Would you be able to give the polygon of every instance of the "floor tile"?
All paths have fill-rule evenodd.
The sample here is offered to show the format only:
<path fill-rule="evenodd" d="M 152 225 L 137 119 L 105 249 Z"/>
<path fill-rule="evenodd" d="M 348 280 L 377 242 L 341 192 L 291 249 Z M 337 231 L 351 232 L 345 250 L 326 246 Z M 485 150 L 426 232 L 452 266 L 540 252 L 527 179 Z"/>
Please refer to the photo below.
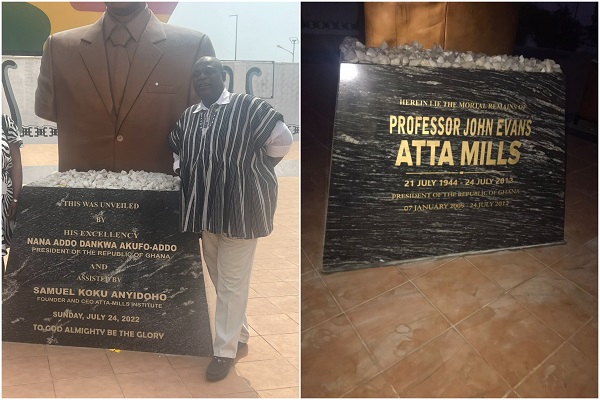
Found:
<path fill-rule="evenodd" d="M 14 358 L 30 357 L 39 356 L 46 356 L 46 348 L 44 344 L 17 343 L 13 342 L 2 342 L 2 360 L 8 360 Z"/>
<path fill-rule="evenodd" d="M 302 320 L 302 329 L 306 330 L 341 313 L 341 310 L 319 275 L 315 272 L 315 277 L 311 279 L 303 279 L 302 284 L 301 298 Z"/>
<path fill-rule="evenodd" d="M 116 378 L 113 374 L 108 376 L 103 376 L 88 378 L 57 380 L 54 382 L 56 397 L 65 398 L 115 398 L 124 397 Z"/>
<path fill-rule="evenodd" d="M 598 204 L 596 200 L 590 199 L 585 199 L 567 207 L 565 213 L 565 233 L 573 237 L 575 241 L 581 244 L 584 244 L 593 238 L 598 236 Z"/>
<path fill-rule="evenodd" d="M 322 275 L 322 273 L 318 271 L 314 270 L 311 270 L 307 272 L 302 274 L 301 277 L 301 284 L 305 281 L 306 281 L 310 280 L 314 278 L 321 277 Z"/>
<path fill-rule="evenodd" d="M 562 343 L 560 337 L 517 302 L 514 298 L 507 295 L 487 306 L 456 326 L 457 328 L 492 367 L 496 369 L 510 385 L 515 385 L 531 371 Z"/>
<path fill-rule="evenodd" d="M 299 366 L 299 333 L 292 333 L 290 334 L 282 334 L 266 335 L 262 337 L 265 341 L 271 345 L 278 353 L 289 361 L 296 361 L 294 362 L 290 362 L 294 365 Z"/>
<path fill-rule="evenodd" d="M 542 272 L 535 277 L 516 288 L 510 293 L 513 297 L 565 339 L 566 339 L 583 326 L 593 315 L 597 315 L 597 300 L 592 296 L 551 270 L 547 270 Z"/>
<path fill-rule="evenodd" d="M 252 271 L 251 276 L 251 284 L 260 283 L 276 282 L 280 281 L 280 279 L 269 271 L 270 270 L 257 269 L 255 267 Z"/>
<path fill-rule="evenodd" d="M 314 267 L 308 256 L 306 254 L 304 250 L 301 250 L 301 274 L 314 270 Z"/>
<path fill-rule="evenodd" d="M 284 357 L 262 336 L 250 336 L 248 343 L 247 351 L 242 354 L 238 353 L 238 363 L 257 361 L 264 360 L 280 359 Z M 298 348 L 298 344 L 296 340 L 296 348 Z"/>
<path fill-rule="evenodd" d="M 294 254 L 294 261 L 297 256 L 297 248 L 294 249 L 285 247 L 283 248 L 274 245 L 268 247 L 264 245 L 260 252 L 257 248 L 257 253 L 254 260 L 254 267 L 264 270 L 275 270 L 291 268 L 297 268 L 297 261 L 293 262 L 286 259 L 286 255 Z"/>
<path fill-rule="evenodd" d="M 454 259 L 456 257 L 443 257 L 439 258 L 426 260 L 415 262 L 403 263 L 396 266 L 408 279 L 413 279 L 426 273 Z"/>
<path fill-rule="evenodd" d="M 385 375 L 400 397 L 459 397 L 501 397 L 509 391 L 510 387 L 500 376 L 455 330 L 451 329 L 385 371 Z"/>
<path fill-rule="evenodd" d="M 569 207 L 579 202 L 590 198 L 591 194 L 589 189 L 583 188 L 575 182 L 577 181 L 588 180 L 579 173 L 574 173 L 569 175 L 567 179 L 565 194 L 565 207 Z"/>
<path fill-rule="evenodd" d="M 187 398 L 191 397 L 189 392 L 176 372 L 173 370 L 164 369 L 164 370 L 155 371 L 120 374 L 115 375 L 121 388 L 124 397 L 180 397 Z"/>
<path fill-rule="evenodd" d="M 253 391 L 249 391 L 251 392 L 237 393 L 224 395 L 216 396 L 214 397 L 218 398 L 260 398 L 260 397 L 257 392 Z"/>
<path fill-rule="evenodd" d="M 294 284 L 289 282 L 271 282 L 267 283 L 258 283 L 253 285 L 253 289 L 259 294 L 263 297 L 277 296 L 296 295 L 298 294 L 298 284 Z"/>
<path fill-rule="evenodd" d="M 306 256 L 314 269 L 318 270 L 322 269 L 324 234 L 323 226 L 316 228 L 312 227 L 306 230 L 303 225 L 302 230 L 301 247 Z M 302 219 L 323 219 L 323 214 L 319 211 L 318 215 L 314 216 L 307 215 L 303 208 L 302 215 Z M 320 223 L 323 224 L 324 220 Z"/>
<path fill-rule="evenodd" d="M 590 165 L 572 174 L 568 174 L 567 179 L 567 184 L 572 183 L 571 186 L 591 197 L 598 194 L 598 155 L 597 157 L 598 146 L 594 150 L 596 153 L 590 163 Z M 567 189 L 570 187 L 567 185 Z"/>
<path fill-rule="evenodd" d="M 299 328 L 298 323 L 285 314 L 274 314 L 270 315 L 255 315 L 247 317 L 249 325 L 260 335 L 265 335 L 281 333 L 293 333 L 298 332 Z"/>
<path fill-rule="evenodd" d="M 188 368 L 178 369 L 177 373 L 192 397 L 213 397 L 227 395 L 231 395 L 237 393 L 246 393 L 254 390 L 245 379 L 240 376 L 237 371 L 238 362 L 229 372 L 226 378 L 217 382 L 208 382 L 205 377 L 206 371 L 206 367 L 200 368 Z"/>
<path fill-rule="evenodd" d="M 394 398 L 398 397 L 393 388 L 382 373 L 374 378 L 349 392 L 342 397 L 349 398 Z"/>
<path fill-rule="evenodd" d="M 107 357 L 104 352 L 91 352 L 87 353 L 83 352 L 81 353 L 70 353 L 52 356 L 48 356 L 50 370 L 54 379 L 69 379 L 114 374 Z"/>
<path fill-rule="evenodd" d="M 300 272 L 298 268 L 288 268 L 284 269 L 276 269 L 268 270 L 268 271 L 279 279 L 279 280 L 289 282 L 298 282 L 299 280 L 299 272 Z"/>
<path fill-rule="evenodd" d="M 590 170 L 596 170 L 595 172 L 597 175 L 597 165 L 595 166 L 591 166 L 569 175 L 567 177 L 565 196 L 565 204 L 567 208 L 570 207 L 578 202 L 593 199 L 594 194 L 597 194 L 597 185 L 589 185 L 589 181 L 597 182 L 598 180 L 597 176 L 592 178 L 589 173 Z"/>
<path fill-rule="evenodd" d="M 591 251 L 596 254 L 598 254 L 598 238 L 596 237 L 592 239 L 584 244 L 585 247 Z"/>
<path fill-rule="evenodd" d="M 427 297 L 452 323 L 456 323 L 500 296 L 503 291 L 493 282 L 463 258 L 458 258 L 412 281 Z"/>
<path fill-rule="evenodd" d="M 532 256 L 543 263 L 547 266 L 549 266 L 555 263 L 564 257 L 576 250 L 581 245 L 568 235 L 565 239 L 567 243 L 558 245 L 534 247 L 524 250 Z"/>
<path fill-rule="evenodd" d="M 466 259 L 475 265 L 478 269 L 496 282 L 505 290 L 509 290 L 533 276 L 537 273 L 547 267 L 523 250 L 517 250 L 515 251 L 503 251 L 466 257 Z"/>
<path fill-rule="evenodd" d="M 245 363 L 237 363 L 236 369 L 240 375 L 244 377 L 252 388 L 256 390 L 278 389 L 296 386 L 299 384 L 299 371 L 295 368 L 285 359 L 270 360 L 256 361 Z"/>
<path fill-rule="evenodd" d="M 394 288 L 406 282 L 406 278 L 396 267 L 388 267 L 372 268 L 354 271 L 349 271 L 323 275 L 322 279 L 329 289 L 343 310 L 348 310 L 355 306 L 365 302 L 386 291 Z"/>
<path fill-rule="evenodd" d="M 173 369 L 183 368 L 198 367 L 203 367 L 207 366 L 210 362 L 212 358 L 206 357 L 200 357 L 177 355 L 168 355 L 167 357 Z"/>
<path fill-rule="evenodd" d="M 249 299 L 252 298 L 265 297 L 257 293 L 251 286 L 249 290 L 249 296 L 248 294 Z M 211 315 L 212 320 L 214 319 L 214 315 L 215 314 Z M 209 308 L 209 312 L 211 310 L 210 306 Z M 213 308 L 214 310 L 214 307 Z"/>
<path fill-rule="evenodd" d="M 594 253 L 585 247 L 580 247 L 568 256 L 555 263 L 551 268 L 596 297 L 598 296 L 598 255 Z"/>
<path fill-rule="evenodd" d="M 598 387 L 597 383 L 598 371 L 598 365 L 588 358 L 568 343 L 562 346 L 558 351 L 547 360 L 532 374 L 521 384 L 515 390 L 520 397 L 551 397 L 566 398 L 585 397 L 598 398 Z"/>
<path fill-rule="evenodd" d="M 248 326 L 249 334 L 250 337 L 255 336 L 259 336 L 259 334 L 250 326 Z"/>
<path fill-rule="evenodd" d="M 289 211 L 284 214 L 280 213 L 276 213 L 274 221 L 274 229 L 273 234 L 280 237 L 289 236 L 289 241 L 286 243 L 297 243 L 299 240 L 299 235 L 300 227 L 297 219 L 292 217 Z M 281 199 L 278 198 L 278 202 L 282 205 L 285 200 L 283 198 Z M 297 212 L 294 213 L 294 217 L 297 216 Z"/>
<path fill-rule="evenodd" d="M 292 388 L 275 389 L 265 390 L 259 390 L 258 395 L 262 398 L 299 398 L 300 396 L 298 387 L 294 387 Z"/>
<path fill-rule="evenodd" d="M 359 334 L 373 354 L 382 369 L 386 369 L 412 351 L 415 350 L 447 329 L 450 325 L 447 321 L 410 282 L 399 287 L 355 308 L 348 313 L 348 317 L 355 327 Z"/>
<path fill-rule="evenodd" d="M 277 307 L 266 298 L 253 298 L 248 300 L 248 303 L 246 313 L 247 316 L 256 315 L 277 314 L 281 314 L 282 310 Z"/>
<path fill-rule="evenodd" d="M 341 396 L 356 387 L 368 381 L 380 372 L 363 344 L 352 327 L 345 315 L 340 315 L 316 327 L 303 332 L 301 336 L 302 343 L 301 352 L 301 393 L 303 397 L 324 397 L 328 398 Z"/>
<path fill-rule="evenodd" d="M 118 353 L 107 351 L 106 354 L 112 368 L 115 374 L 150 371 L 164 369 L 171 369 L 172 367 L 166 355 L 152 353 L 128 351 L 122 351 Z"/>
<path fill-rule="evenodd" d="M 298 313 L 287 313 L 286 315 L 299 325 L 300 323 L 300 314 Z"/>
<path fill-rule="evenodd" d="M 2 386 L 2 394 L 3 398 L 55 398 L 54 386 L 52 382 L 48 381 L 49 382 L 36 383 L 13 386 Z"/>
<path fill-rule="evenodd" d="M 582 169 L 586 167 L 590 166 L 590 163 L 586 160 L 576 156 L 569 154 L 567 154 L 566 169 L 568 174 L 573 173 Z"/>
<path fill-rule="evenodd" d="M 53 380 L 52 379 L 47 357 L 43 356 L 33 357 L 16 358 L 9 360 L 2 361 L 2 378 L 3 386 L 10 386 L 44 382 Z"/>
<path fill-rule="evenodd" d="M 300 310 L 299 307 L 300 301 L 299 303 L 299 298 L 296 294 L 295 296 L 284 296 L 270 297 L 268 298 L 269 302 L 276 306 L 281 312 L 290 313 L 296 312 L 297 314 Z"/>
<path fill-rule="evenodd" d="M 589 357 L 597 364 L 598 360 L 598 318 L 597 316 L 592 320 L 590 321 L 571 338 L 569 339 L 569 343 L 579 350 L 585 355 Z"/>

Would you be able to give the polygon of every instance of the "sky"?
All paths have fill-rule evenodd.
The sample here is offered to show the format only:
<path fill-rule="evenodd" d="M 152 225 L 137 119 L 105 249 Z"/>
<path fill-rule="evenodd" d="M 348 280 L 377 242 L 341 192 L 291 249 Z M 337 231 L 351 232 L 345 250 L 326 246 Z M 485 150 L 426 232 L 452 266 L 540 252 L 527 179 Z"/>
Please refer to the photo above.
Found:
<path fill-rule="evenodd" d="M 295 49 L 289 37 L 300 39 L 300 29 L 299 2 L 179 2 L 169 20 L 169 24 L 190 28 L 205 33 L 210 37 L 216 52 L 216 56 L 222 60 L 235 60 L 236 18 L 228 15 L 238 14 L 237 53 L 237 60 L 292 62 L 292 56 L 291 51 L 295 53 L 294 61 L 299 62 L 300 44 L 296 42 Z M 281 46 L 290 52 L 279 49 L 277 45 Z"/>

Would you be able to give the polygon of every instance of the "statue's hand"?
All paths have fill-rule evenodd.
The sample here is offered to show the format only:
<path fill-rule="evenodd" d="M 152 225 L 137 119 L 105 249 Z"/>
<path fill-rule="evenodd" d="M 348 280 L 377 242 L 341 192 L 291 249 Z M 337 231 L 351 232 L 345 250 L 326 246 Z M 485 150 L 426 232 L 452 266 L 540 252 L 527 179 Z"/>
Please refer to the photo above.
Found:
<path fill-rule="evenodd" d="M 14 220 L 16 216 L 17 210 L 17 203 L 15 202 L 11 202 L 11 203 L 9 206 L 9 212 L 8 216 L 9 220 Z"/>

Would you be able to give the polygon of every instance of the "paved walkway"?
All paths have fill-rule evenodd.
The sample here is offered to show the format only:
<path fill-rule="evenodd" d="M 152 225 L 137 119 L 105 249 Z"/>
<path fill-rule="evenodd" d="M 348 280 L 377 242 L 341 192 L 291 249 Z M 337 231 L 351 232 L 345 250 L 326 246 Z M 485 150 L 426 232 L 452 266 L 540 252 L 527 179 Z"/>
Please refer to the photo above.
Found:
<path fill-rule="evenodd" d="M 2 385 L 3 397 L 299 397 L 299 200 L 299 142 L 295 141 L 291 151 L 277 168 L 280 188 L 273 235 L 259 241 L 251 280 L 250 297 L 247 314 L 251 332 L 248 349 L 239 355 L 234 368 L 223 381 L 212 383 L 205 381 L 205 371 L 209 358 L 99 349 L 2 342 Z M 22 150 L 25 183 L 31 182 L 57 170 L 57 146 L 53 144 L 27 144 Z M 207 295 L 212 326 L 214 321 L 215 294 L 211 282 L 207 279 Z"/>

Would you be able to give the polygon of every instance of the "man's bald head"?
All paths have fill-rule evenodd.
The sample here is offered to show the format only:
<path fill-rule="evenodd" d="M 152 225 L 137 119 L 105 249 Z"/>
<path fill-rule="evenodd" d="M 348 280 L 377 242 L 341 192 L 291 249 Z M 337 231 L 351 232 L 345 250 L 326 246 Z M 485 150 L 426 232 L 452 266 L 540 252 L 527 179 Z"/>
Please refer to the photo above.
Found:
<path fill-rule="evenodd" d="M 197 60 L 193 67 L 193 70 L 197 68 L 200 68 L 201 65 L 210 65 L 217 69 L 221 72 L 225 72 L 223 66 L 221 62 L 218 58 L 210 56 L 204 56 Z"/>
<path fill-rule="evenodd" d="M 218 100 L 224 88 L 225 78 L 225 74 L 223 66 L 220 60 L 215 57 L 207 56 L 201 58 L 194 64 L 192 72 L 192 77 L 195 91 L 205 105 L 209 106 Z"/>

